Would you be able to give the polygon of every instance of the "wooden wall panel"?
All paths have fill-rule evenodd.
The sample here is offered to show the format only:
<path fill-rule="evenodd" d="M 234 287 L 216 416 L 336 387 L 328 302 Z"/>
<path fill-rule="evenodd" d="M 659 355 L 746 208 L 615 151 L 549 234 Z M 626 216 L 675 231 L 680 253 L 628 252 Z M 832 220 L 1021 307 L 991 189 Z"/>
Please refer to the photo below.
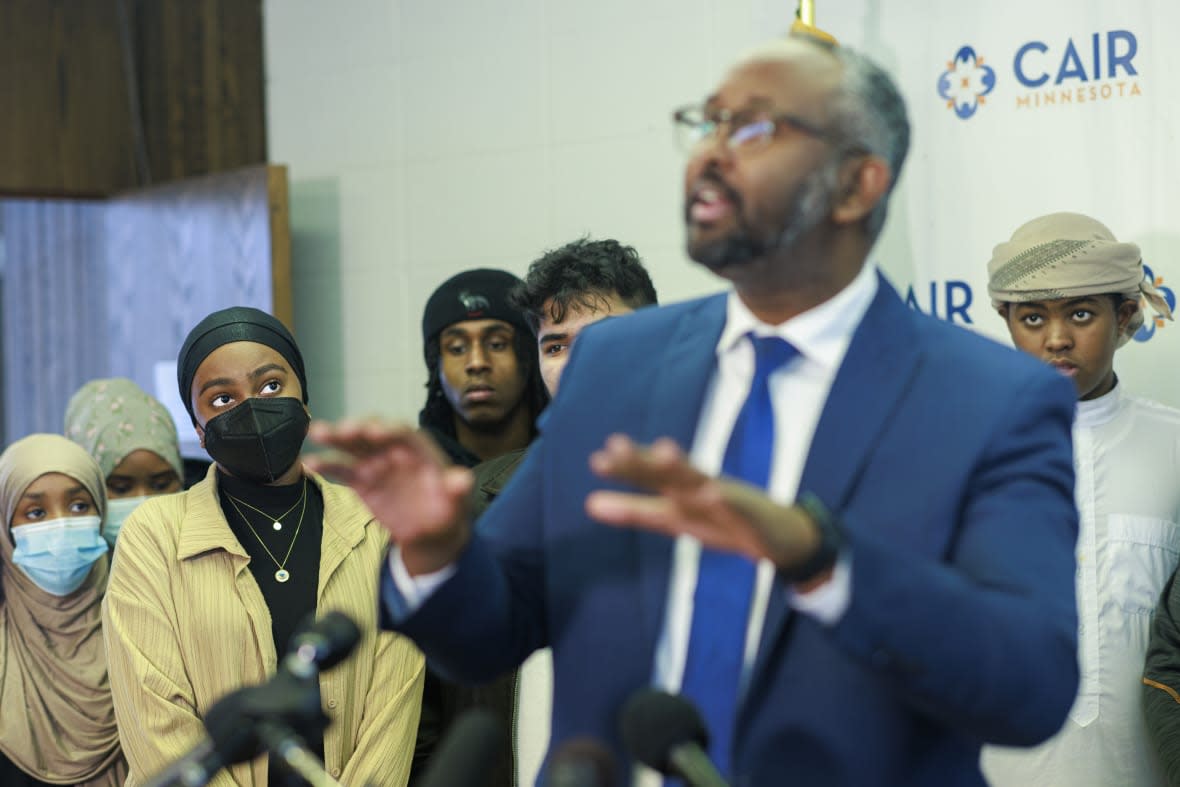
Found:
<path fill-rule="evenodd" d="M 295 331 L 294 312 L 294 298 L 292 280 L 291 240 L 289 202 L 288 171 L 286 166 L 270 164 L 267 168 L 268 176 L 267 188 L 270 218 L 270 225 L 272 297 L 272 314 L 284 323 L 290 330 Z"/>
<path fill-rule="evenodd" d="M 136 184 L 128 96 L 123 76 L 115 0 L 0 0 L 0 192 L 29 195 L 50 194 L 85 196 L 103 194 Z"/>
<path fill-rule="evenodd" d="M 261 0 L 135 0 L 135 36 L 142 111 L 153 180 L 157 182 L 234 169 L 266 161 L 265 91 L 262 58 L 263 34 Z"/>
<path fill-rule="evenodd" d="M 265 97 L 261 0 L 0 0 L 0 192 L 12 195 L 106 196 L 138 186 L 234 169 L 266 162 Z M 147 173 L 139 173 L 137 153 L 145 160 Z"/>

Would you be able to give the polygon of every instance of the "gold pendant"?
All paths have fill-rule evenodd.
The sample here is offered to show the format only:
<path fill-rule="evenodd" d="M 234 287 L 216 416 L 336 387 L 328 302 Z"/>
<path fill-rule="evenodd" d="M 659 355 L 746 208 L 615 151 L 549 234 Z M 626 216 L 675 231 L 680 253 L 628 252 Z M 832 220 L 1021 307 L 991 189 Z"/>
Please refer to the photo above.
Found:
<path fill-rule="evenodd" d="M 290 576 L 289 572 L 284 569 L 280 569 L 275 572 L 274 576 L 277 582 L 284 583 L 289 580 Z"/>

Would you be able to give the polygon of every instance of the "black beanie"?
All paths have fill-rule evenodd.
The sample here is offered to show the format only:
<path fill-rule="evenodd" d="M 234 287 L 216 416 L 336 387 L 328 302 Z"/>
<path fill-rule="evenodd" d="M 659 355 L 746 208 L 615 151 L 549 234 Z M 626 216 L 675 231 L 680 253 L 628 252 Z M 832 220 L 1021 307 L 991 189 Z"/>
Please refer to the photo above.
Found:
<path fill-rule="evenodd" d="M 531 332 L 522 312 L 511 305 L 508 298 L 509 292 L 523 282 L 509 272 L 493 269 L 474 269 L 457 274 L 438 287 L 427 301 L 422 321 L 422 331 L 424 346 L 436 337 L 448 326 L 465 320 L 498 319 L 509 323 L 526 333 Z"/>
<path fill-rule="evenodd" d="M 253 307 L 232 307 L 209 314 L 189 333 L 178 356 L 177 373 L 181 399 L 190 416 L 195 418 L 191 401 L 191 388 L 194 376 L 201 363 L 214 351 L 225 344 L 241 341 L 255 342 L 270 347 L 283 356 L 299 379 L 302 390 L 302 401 L 306 404 L 308 400 L 307 378 L 302 357 L 293 337 L 286 327 L 275 317 Z"/>

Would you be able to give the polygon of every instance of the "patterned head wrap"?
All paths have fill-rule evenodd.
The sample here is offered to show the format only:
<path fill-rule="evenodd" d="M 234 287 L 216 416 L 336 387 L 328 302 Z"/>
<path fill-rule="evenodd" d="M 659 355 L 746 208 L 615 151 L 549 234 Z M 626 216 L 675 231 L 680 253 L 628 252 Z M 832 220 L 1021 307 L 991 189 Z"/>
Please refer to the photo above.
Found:
<path fill-rule="evenodd" d="M 184 469 L 180 454 L 176 427 L 166 407 L 127 378 L 110 378 L 90 381 L 80 388 L 69 401 L 65 417 L 65 435 L 83 447 L 98 463 L 106 479 L 117 465 L 131 453 L 141 449 L 151 451 L 163 459 L 176 471 L 179 478 L 184 479 Z"/>
<path fill-rule="evenodd" d="M 1119 346 L 1125 344 L 1144 323 L 1141 300 L 1146 300 L 1160 316 L 1172 319 L 1171 310 L 1163 297 L 1145 277 L 1140 250 L 1136 244 L 1118 242 L 1108 228 L 1094 219 L 1075 213 L 1055 213 L 1035 219 L 1018 228 L 1009 241 L 996 246 L 988 266 L 989 278 L 988 290 L 994 307 L 1001 310 L 1008 303 L 1064 299 L 1103 294 L 1119 294 L 1141 306 L 1119 338 Z"/>

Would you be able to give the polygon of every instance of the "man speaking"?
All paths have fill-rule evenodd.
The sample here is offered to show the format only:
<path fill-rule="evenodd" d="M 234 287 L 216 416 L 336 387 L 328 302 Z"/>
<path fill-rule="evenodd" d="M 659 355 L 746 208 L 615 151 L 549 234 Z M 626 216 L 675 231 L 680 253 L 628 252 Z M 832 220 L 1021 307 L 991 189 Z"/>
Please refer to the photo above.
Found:
<path fill-rule="evenodd" d="M 618 710 L 635 690 L 649 685 L 684 694 L 700 707 L 712 734 L 711 759 L 733 784 L 983 786 L 978 761 L 982 742 L 1030 745 L 1053 735 L 1065 717 L 1077 686 L 1073 547 L 1077 532 L 1070 439 L 1074 395 L 1069 383 L 1031 358 L 910 310 L 866 261 L 909 144 L 904 103 L 887 74 L 851 50 L 788 38 L 739 60 L 704 102 L 674 114 L 686 138 L 685 215 L 689 256 L 733 284 L 732 291 L 589 326 L 579 341 L 536 443 L 503 495 L 474 529 L 465 514 L 470 474 L 444 464 L 433 444 L 409 427 L 369 423 L 317 424 L 312 437 L 343 452 L 340 460 L 317 462 L 355 486 L 396 543 L 381 588 L 386 621 L 414 639 L 440 671 L 469 680 L 487 680 L 549 644 L 555 660 L 553 747 L 581 734 L 600 738 L 620 756 Z"/>

